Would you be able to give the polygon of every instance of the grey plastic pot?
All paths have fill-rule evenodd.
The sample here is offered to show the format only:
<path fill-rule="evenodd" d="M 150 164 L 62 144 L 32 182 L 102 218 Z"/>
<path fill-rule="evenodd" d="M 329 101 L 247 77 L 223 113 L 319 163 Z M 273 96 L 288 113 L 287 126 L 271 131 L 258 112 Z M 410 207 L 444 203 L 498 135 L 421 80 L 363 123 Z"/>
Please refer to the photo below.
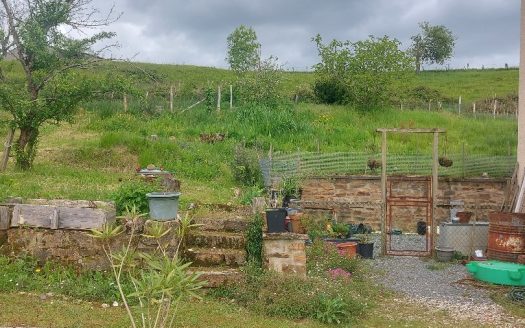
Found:
<path fill-rule="evenodd" d="M 442 262 L 447 262 L 451 261 L 454 255 L 454 249 L 449 247 L 436 247 L 435 249 L 436 253 L 436 257 L 437 261 Z"/>
<path fill-rule="evenodd" d="M 176 219 L 177 216 L 180 192 L 154 192 L 148 193 L 146 195 L 148 199 L 149 207 L 149 214 L 150 218 L 154 220 L 165 221 Z"/>

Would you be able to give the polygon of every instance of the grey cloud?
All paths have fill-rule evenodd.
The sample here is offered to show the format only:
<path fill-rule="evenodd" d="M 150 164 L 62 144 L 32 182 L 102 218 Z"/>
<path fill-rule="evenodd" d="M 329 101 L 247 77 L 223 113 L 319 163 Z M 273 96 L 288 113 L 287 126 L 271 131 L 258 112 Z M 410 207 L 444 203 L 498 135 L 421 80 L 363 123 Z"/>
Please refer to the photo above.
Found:
<path fill-rule="evenodd" d="M 207 0 L 123 0 L 115 2 L 115 8 L 124 12 L 122 18 L 111 29 L 116 31 L 122 47 L 120 51 L 122 56 L 131 56 L 138 53 L 135 60 L 166 63 L 181 63 L 214 66 L 225 66 L 226 37 L 237 25 L 244 24 L 254 27 L 262 45 L 264 54 L 276 56 L 289 67 L 303 69 L 317 63 L 316 49 L 310 40 L 318 32 L 327 40 L 331 38 L 357 40 L 365 38 L 371 34 L 379 36 L 386 35 L 399 39 L 405 48 L 409 46 L 410 36 L 418 32 L 418 22 L 428 21 L 432 24 L 442 24 L 450 28 L 458 38 L 454 57 L 450 62 L 450 67 L 463 67 L 468 63 L 472 66 L 501 66 L 505 63 L 517 66 L 519 58 L 519 1 L 495 0 L 371 0 L 367 1 L 347 0 L 237 0 L 229 1 Z M 94 0 L 95 5 L 106 9 L 108 5 L 105 0 Z"/>

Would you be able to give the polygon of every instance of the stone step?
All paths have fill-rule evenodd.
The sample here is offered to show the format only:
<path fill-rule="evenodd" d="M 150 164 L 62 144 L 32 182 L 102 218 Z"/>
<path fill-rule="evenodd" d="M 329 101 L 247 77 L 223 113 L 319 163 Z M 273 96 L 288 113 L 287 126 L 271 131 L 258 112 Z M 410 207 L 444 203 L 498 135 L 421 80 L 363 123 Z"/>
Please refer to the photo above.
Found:
<path fill-rule="evenodd" d="M 246 262 L 246 251 L 239 249 L 210 248 L 190 247 L 185 251 L 185 256 L 188 261 L 192 262 L 192 266 L 205 267 L 215 266 L 238 267 L 242 265 Z"/>
<path fill-rule="evenodd" d="M 248 219 L 238 218 L 228 218 L 224 219 L 216 218 L 195 218 L 194 221 L 198 224 L 203 224 L 198 230 L 205 231 L 212 231 L 235 232 L 243 232 L 247 230 L 248 223 Z"/>
<path fill-rule="evenodd" d="M 200 273 L 200 279 L 208 283 L 204 287 L 211 288 L 215 288 L 229 284 L 235 283 L 239 282 L 242 278 L 242 273 L 237 269 L 228 268 L 220 267 L 190 267 L 190 271 Z"/>
<path fill-rule="evenodd" d="M 245 239 L 244 234 L 240 233 L 232 232 L 210 231 L 195 231 L 190 233 L 187 237 L 187 243 L 188 247 L 214 248 L 237 249 L 244 249 L 245 243 Z"/>

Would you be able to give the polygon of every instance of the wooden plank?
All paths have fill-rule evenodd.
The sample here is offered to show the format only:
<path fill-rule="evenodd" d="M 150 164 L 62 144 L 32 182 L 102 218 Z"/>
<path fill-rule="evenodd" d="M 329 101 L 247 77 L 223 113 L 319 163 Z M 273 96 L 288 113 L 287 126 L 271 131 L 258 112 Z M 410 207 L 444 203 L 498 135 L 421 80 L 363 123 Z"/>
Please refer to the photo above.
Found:
<path fill-rule="evenodd" d="M 24 226 L 38 227 L 47 228 L 51 228 L 51 219 L 54 215 L 55 207 L 51 206 L 39 206 L 22 204 L 14 205 L 13 216 L 11 222 L 11 227 Z"/>
<path fill-rule="evenodd" d="M 10 219 L 10 210 L 8 206 L 0 206 L 0 230 L 5 230 L 9 229 Z"/>
<path fill-rule="evenodd" d="M 66 229 L 85 230 L 101 228 L 106 222 L 110 223 L 114 222 L 115 217 L 100 209 L 82 208 L 60 207 L 58 209 L 59 222 L 58 229 Z"/>
<path fill-rule="evenodd" d="M 115 220 L 115 211 L 96 208 L 68 207 L 61 207 L 45 205 L 18 204 L 14 206 L 10 227 L 26 226 L 55 229 L 64 229 L 85 230 L 101 228 L 105 223 L 113 223 Z"/>
<path fill-rule="evenodd" d="M 427 129 L 415 129 L 395 128 L 379 128 L 375 131 L 380 132 L 384 132 L 405 133 L 444 133 L 447 131 L 444 129 L 437 128 Z"/>
<path fill-rule="evenodd" d="M 386 255 L 386 236 L 387 230 L 386 232 L 387 207 L 386 209 L 387 203 L 387 162 L 386 164 L 387 156 L 387 132 L 383 130 L 382 135 L 382 144 L 381 148 L 382 152 L 381 157 L 381 183 L 382 199 L 381 222 L 381 233 L 382 251 L 382 255 Z"/>
<path fill-rule="evenodd" d="M 433 156 L 432 177 L 432 204 L 431 219 L 430 226 L 432 227 L 429 235 L 431 246 L 431 250 L 433 250 L 435 246 L 435 238 L 433 238 L 434 234 L 436 230 L 436 224 L 437 220 L 435 220 L 436 206 L 437 201 L 438 185 L 438 169 L 439 165 L 438 162 L 439 136 L 439 132 L 435 131 L 434 133 L 433 146 L 433 153 L 432 158 Z"/>

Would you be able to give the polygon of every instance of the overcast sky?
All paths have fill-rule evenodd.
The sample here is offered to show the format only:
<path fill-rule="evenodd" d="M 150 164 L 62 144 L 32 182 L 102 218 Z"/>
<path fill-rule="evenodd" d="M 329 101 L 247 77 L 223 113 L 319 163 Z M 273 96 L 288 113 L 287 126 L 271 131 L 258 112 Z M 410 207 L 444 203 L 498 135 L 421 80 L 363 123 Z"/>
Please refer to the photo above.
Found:
<path fill-rule="evenodd" d="M 135 61 L 176 64 L 190 64 L 204 66 L 226 67 L 226 38 L 237 26 L 244 24 L 254 28 L 262 45 L 263 56 L 275 55 L 287 69 L 306 70 L 318 61 L 315 45 L 309 40 L 319 32 L 326 41 L 333 38 L 355 41 L 366 38 L 370 35 L 396 37 L 406 49 L 410 43 L 410 36 L 418 33 L 418 22 L 428 21 L 433 25 L 444 25 L 451 29 L 457 38 L 453 59 L 449 61 L 450 67 L 458 68 L 465 67 L 468 63 L 470 67 L 502 67 L 506 62 L 511 66 L 519 65 L 519 0 L 299 0 L 115 0 L 114 4 L 117 11 L 123 12 L 122 17 L 109 28 L 116 33 L 120 48 L 113 51 L 113 57 L 131 58 Z M 99 8 L 110 8 L 110 0 L 93 0 L 93 4 Z"/>

